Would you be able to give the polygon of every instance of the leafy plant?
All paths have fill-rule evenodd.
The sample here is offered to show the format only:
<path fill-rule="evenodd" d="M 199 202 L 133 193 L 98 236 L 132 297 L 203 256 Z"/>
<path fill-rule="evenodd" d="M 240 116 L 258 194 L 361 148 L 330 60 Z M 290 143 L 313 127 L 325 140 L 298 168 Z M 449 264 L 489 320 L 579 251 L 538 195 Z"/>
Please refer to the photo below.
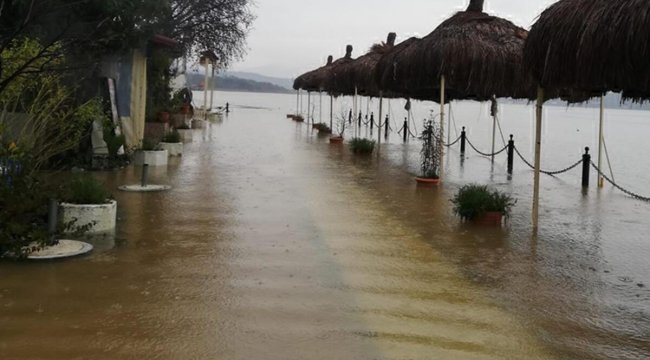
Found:
<path fill-rule="evenodd" d="M 471 184 L 461 187 L 452 200 L 454 207 L 454 212 L 464 220 L 473 220 L 483 215 L 488 212 L 501 212 L 505 216 L 509 216 L 511 209 L 517 201 L 509 195 L 496 190 L 491 190 L 487 185 L 481 185 Z"/>
<path fill-rule="evenodd" d="M 324 123 L 318 123 L 313 125 L 313 127 L 319 131 L 319 134 L 331 134 L 332 131 L 328 125 Z"/>
<path fill-rule="evenodd" d="M 158 142 L 154 140 L 147 138 L 143 138 L 141 146 L 141 150 L 146 151 L 156 151 L 160 150 Z"/>
<path fill-rule="evenodd" d="M 425 125 L 424 129 L 421 136 L 422 144 L 422 148 L 420 154 L 420 161 L 421 177 L 428 179 L 438 179 L 439 177 L 440 161 L 441 155 L 439 147 L 439 130 L 430 119 Z"/>
<path fill-rule="evenodd" d="M 64 201 L 73 204 L 82 204 L 99 205 L 108 203 L 112 196 L 106 187 L 92 176 L 86 175 L 81 175 L 74 178 L 64 186 Z"/>
<path fill-rule="evenodd" d="M 350 147 L 353 153 L 358 154 L 370 154 L 373 152 L 375 145 L 375 141 L 367 139 L 359 138 L 353 138 L 350 142 Z"/>
<path fill-rule="evenodd" d="M 173 130 L 165 134 L 162 139 L 162 142 L 167 143 L 180 143 L 181 141 L 181 137 L 178 131 L 174 129 Z"/>

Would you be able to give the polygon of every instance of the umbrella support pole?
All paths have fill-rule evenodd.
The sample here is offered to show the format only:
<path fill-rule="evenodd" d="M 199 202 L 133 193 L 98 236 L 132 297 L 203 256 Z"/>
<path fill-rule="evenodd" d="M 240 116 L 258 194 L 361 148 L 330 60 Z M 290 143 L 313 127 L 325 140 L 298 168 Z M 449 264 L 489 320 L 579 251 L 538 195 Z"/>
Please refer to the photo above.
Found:
<path fill-rule="evenodd" d="M 215 80 L 215 67 L 213 63 L 211 71 L 210 90 L 210 109 L 214 108 L 213 107 L 214 101 L 214 87 L 213 87 Z"/>
<path fill-rule="evenodd" d="M 603 127 L 604 123 L 604 95 L 601 95 L 600 100 L 600 107 L 599 130 L 599 137 L 598 160 L 598 168 L 602 170 L 602 157 L 603 151 L 604 135 L 604 131 Z M 604 185 L 604 178 L 598 173 L 598 187 L 603 189 Z"/>
<path fill-rule="evenodd" d="M 299 115 L 300 111 L 299 106 L 300 108 L 300 91 L 298 88 L 297 92 L 296 105 L 296 110 L 295 114 L 296 116 Z"/>
<path fill-rule="evenodd" d="M 333 129 L 333 96 L 330 95 L 330 129 Z"/>
<path fill-rule="evenodd" d="M 538 91 L 536 109 L 536 122 L 535 145 L 535 159 L 534 182 L 533 205 L 532 220 L 534 233 L 536 234 L 539 228 L 539 204 L 540 182 L 541 154 L 541 139 L 544 93 L 544 89 L 539 86 Z"/>
<path fill-rule="evenodd" d="M 204 100 L 203 107 L 207 114 L 208 106 L 208 98 L 209 78 L 209 64 L 206 59 L 205 65 L 205 69 L 204 90 Z"/>
<path fill-rule="evenodd" d="M 443 74 L 440 81 L 440 126 L 438 144 L 439 162 L 439 177 L 442 178 L 443 176 L 443 158 L 444 154 L 443 147 L 444 122 L 445 116 L 445 78 Z"/>
<path fill-rule="evenodd" d="M 322 123 L 322 92 L 319 91 L 319 123 Z"/>
<path fill-rule="evenodd" d="M 380 93 L 379 108 L 378 127 L 378 144 L 381 143 L 381 132 L 382 134 L 381 126 L 382 124 L 381 123 L 383 116 L 383 94 L 381 91 Z"/>
<path fill-rule="evenodd" d="M 308 90 L 308 96 L 307 113 L 307 124 L 311 123 L 310 122 L 311 110 L 311 102 L 310 93 Z"/>

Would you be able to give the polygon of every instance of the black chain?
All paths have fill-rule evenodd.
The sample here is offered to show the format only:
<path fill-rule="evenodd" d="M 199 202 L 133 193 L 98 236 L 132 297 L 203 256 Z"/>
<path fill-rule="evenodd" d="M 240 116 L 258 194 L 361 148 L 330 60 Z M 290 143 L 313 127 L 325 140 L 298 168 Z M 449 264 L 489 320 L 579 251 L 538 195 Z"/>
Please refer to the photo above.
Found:
<path fill-rule="evenodd" d="M 445 144 L 443 145 L 447 147 L 451 147 L 453 146 L 459 142 L 461 140 L 462 136 L 459 136 L 453 143 L 449 144 Z"/>
<path fill-rule="evenodd" d="M 492 154 L 490 154 L 482 152 L 475 147 L 467 137 L 466 139 L 467 141 L 470 146 L 473 149 L 478 153 L 483 156 L 489 157 L 496 156 L 502 153 L 507 150 L 508 146 L 507 145 L 502 149 L 499 151 Z"/>
<path fill-rule="evenodd" d="M 582 163 L 582 159 L 580 160 L 574 164 L 564 169 L 557 171 L 548 171 L 540 170 L 540 173 L 547 174 L 545 175 L 553 176 L 565 173 L 574 169 L 577 167 Z M 534 170 L 535 166 L 525 159 L 523 156 L 519 151 L 517 147 L 514 147 L 515 151 L 524 163 L 532 169 Z"/>
<path fill-rule="evenodd" d="M 650 198 L 639 195 L 622 187 L 615 182 L 602 172 L 598 167 L 592 160 L 591 164 L 594 169 L 606 180 L 613 186 L 621 191 L 626 194 L 636 199 L 648 202 L 650 202 Z"/>

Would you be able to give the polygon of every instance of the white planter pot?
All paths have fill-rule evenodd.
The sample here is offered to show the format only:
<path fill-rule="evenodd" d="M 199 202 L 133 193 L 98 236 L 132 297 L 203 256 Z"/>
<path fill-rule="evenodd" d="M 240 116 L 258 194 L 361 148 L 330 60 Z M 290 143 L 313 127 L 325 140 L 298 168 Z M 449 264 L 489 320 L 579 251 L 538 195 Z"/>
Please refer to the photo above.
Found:
<path fill-rule="evenodd" d="M 93 234 L 109 232 L 114 230 L 116 226 L 116 218 L 117 202 L 113 200 L 110 203 L 98 205 L 71 204 L 65 203 L 59 205 L 59 216 L 63 224 L 67 224 L 73 221 L 75 221 L 71 229 L 68 229 L 67 232 L 74 232 L 80 227 L 92 224 L 90 230 L 86 233 Z"/>
<path fill-rule="evenodd" d="M 167 150 L 169 156 L 182 156 L 183 154 L 183 143 L 170 143 L 163 142 L 159 144 L 161 145 L 160 146 L 163 150 Z"/>
<path fill-rule="evenodd" d="M 206 128 L 206 121 L 197 119 L 193 119 L 195 120 L 192 120 L 192 128 L 195 129 L 202 129 Z"/>
<path fill-rule="evenodd" d="M 179 129 L 177 130 L 180 135 L 181 139 L 183 143 L 191 143 L 193 140 L 193 130 L 189 129 Z"/>
<path fill-rule="evenodd" d="M 149 151 L 144 151 L 140 150 L 135 152 L 134 159 L 134 164 L 137 166 L 141 166 L 145 164 L 152 166 L 166 166 L 168 163 L 168 157 L 169 155 L 167 150 Z"/>

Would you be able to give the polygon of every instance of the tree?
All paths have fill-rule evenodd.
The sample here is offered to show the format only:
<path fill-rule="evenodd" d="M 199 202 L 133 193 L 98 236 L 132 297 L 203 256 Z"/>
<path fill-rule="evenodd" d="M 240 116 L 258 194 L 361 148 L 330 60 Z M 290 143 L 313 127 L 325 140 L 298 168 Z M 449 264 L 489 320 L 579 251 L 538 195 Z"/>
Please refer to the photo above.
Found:
<path fill-rule="evenodd" d="M 192 54 L 204 50 L 213 50 L 219 58 L 219 65 L 226 68 L 232 61 L 241 59 L 246 53 L 246 37 L 255 18 L 251 10 L 252 4 L 250 0 L 171 0 L 171 16 L 169 24 L 169 35 L 179 41 L 185 52 Z"/>

